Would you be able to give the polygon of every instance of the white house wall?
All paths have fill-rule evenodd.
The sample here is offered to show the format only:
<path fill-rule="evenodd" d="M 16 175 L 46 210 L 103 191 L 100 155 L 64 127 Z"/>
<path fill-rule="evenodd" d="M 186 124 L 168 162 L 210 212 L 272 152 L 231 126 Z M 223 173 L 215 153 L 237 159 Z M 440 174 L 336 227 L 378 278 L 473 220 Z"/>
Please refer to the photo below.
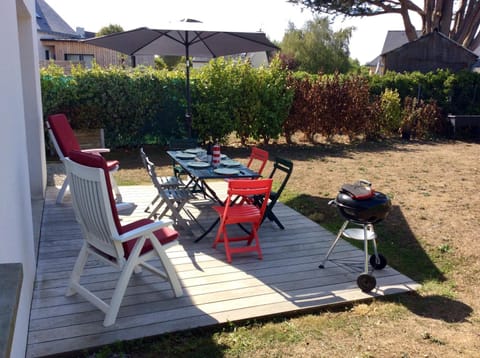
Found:
<path fill-rule="evenodd" d="M 43 194 L 45 183 L 45 164 L 43 144 L 43 138 L 40 133 L 42 124 L 39 80 L 38 73 L 38 55 L 36 47 L 35 22 L 35 0 L 1 0 L 0 5 L 0 31 L 4 34 L 2 47 L 6 56 L 2 56 L 0 83 L 1 128 L 0 133 L 0 226 L 2 234 L 0 236 L 0 263 L 22 263 L 24 275 L 11 353 L 11 357 L 24 357 L 31 302 L 36 265 L 34 246 L 31 199 L 33 195 L 40 198 Z"/>
<path fill-rule="evenodd" d="M 24 101 L 26 130 L 27 137 L 28 161 L 31 196 L 32 199 L 43 199 L 47 180 L 46 175 L 46 154 L 43 148 L 45 148 L 45 139 L 43 127 L 43 118 L 42 111 L 39 66 L 38 67 L 39 59 L 37 50 L 37 37 L 35 19 L 33 15 L 34 24 L 31 24 L 30 17 L 21 18 L 22 26 L 19 26 L 19 36 L 21 39 L 20 54 Z"/>

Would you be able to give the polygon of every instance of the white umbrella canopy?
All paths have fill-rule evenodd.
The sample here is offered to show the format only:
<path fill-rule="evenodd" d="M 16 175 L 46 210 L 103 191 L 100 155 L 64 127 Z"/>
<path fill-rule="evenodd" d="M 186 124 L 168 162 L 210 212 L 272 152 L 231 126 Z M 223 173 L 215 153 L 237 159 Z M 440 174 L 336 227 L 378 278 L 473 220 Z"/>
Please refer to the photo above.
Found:
<path fill-rule="evenodd" d="M 212 58 L 222 56 L 239 54 L 240 53 L 278 50 L 279 48 L 270 41 L 263 32 L 239 32 L 208 29 L 203 23 L 195 20 L 187 20 L 165 29 L 152 29 L 145 27 L 84 40 L 86 43 L 115 50 L 131 56 L 142 55 L 177 56 L 185 56 L 187 61 L 186 72 L 186 93 L 187 105 L 186 116 L 188 129 L 190 132 L 191 108 L 189 70 L 190 65 L 189 58 L 191 56 Z"/>
<path fill-rule="evenodd" d="M 185 56 L 188 52 L 188 56 L 209 57 L 215 57 L 238 54 L 244 52 L 248 52 L 269 51 L 278 49 L 266 36 L 263 32 L 233 32 L 206 30 L 199 30 L 199 25 L 195 23 L 196 26 L 185 26 L 181 29 L 151 29 L 144 27 L 85 40 L 84 41 L 93 45 L 109 48 L 130 55 L 151 55 L 174 56 Z M 183 25 L 190 25 L 193 23 L 186 23 Z M 192 27 L 192 29 L 187 29 L 187 27 Z"/>

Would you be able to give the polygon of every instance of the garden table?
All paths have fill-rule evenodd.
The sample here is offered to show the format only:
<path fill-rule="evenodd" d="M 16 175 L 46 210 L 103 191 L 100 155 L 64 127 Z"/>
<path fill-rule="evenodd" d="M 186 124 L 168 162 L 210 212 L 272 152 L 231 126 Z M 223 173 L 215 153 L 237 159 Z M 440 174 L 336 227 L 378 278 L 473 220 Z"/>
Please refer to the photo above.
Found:
<path fill-rule="evenodd" d="M 202 160 L 205 154 L 204 150 L 197 148 L 193 148 L 182 151 L 167 151 L 167 153 L 175 162 L 181 166 L 188 175 L 190 179 L 187 187 L 199 188 L 204 195 L 215 202 L 215 204 L 224 205 L 224 202 L 210 185 L 208 185 L 207 180 L 222 180 L 227 178 L 232 179 L 252 179 L 260 177 L 260 174 L 250 169 L 241 163 L 233 161 L 223 154 L 221 162 L 217 169 L 210 164 Z M 212 231 L 219 221 L 218 217 L 217 220 L 194 241 L 199 241 Z"/>

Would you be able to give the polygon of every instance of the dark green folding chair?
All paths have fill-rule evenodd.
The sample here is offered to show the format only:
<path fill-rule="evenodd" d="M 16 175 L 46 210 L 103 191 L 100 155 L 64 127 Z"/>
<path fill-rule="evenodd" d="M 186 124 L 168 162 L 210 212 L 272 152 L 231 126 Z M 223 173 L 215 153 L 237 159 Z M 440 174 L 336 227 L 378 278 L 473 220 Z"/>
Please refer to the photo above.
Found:
<path fill-rule="evenodd" d="M 274 206 L 280 197 L 292 173 L 293 169 L 293 163 L 289 160 L 282 158 L 276 157 L 273 168 L 269 176 L 276 183 L 280 182 L 280 184 L 276 190 L 272 190 L 270 194 L 269 201 L 262 222 L 267 218 L 271 221 L 274 221 L 282 230 L 286 228 L 284 226 L 280 221 L 273 211 Z M 264 200 L 264 196 L 255 196 L 254 199 L 255 204 L 260 207 Z"/>

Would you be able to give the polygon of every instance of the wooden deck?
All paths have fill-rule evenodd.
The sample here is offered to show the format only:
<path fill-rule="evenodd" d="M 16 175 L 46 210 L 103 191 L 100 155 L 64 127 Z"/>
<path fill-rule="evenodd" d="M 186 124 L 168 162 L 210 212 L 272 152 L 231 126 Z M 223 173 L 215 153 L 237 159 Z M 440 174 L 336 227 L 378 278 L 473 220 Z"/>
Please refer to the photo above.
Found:
<path fill-rule="evenodd" d="M 197 244 L 190 233 L 182 231 L 180 244 L 167 251 L 177 270 L 184 290 L 184 297 L 175 299 L 168 283 L 159 281 L 147 271 L 132 277 L 115 324 L 106 328 L 102 325 L 104 314 L 79 296 L 65 297 L 67 281 L 82 242 L 80 230 L 75 221 L 68 194 L 63 205 L 55 205 L 56 188 L 48 187 L 42 222 L 37 274 L 32 305 L 26 357 L 44 356 L 95 347 L 115 342 L 245 319 L 251 319 L 269 315 L 293 312 L 418 289 L 419 284 L 389 267 L 375 273 L 378 287 L 368 295 L 357 288 L 356 279 L 360 270 L 355 271 L 351 265 L 342 265 L 336 261 L 329 261 L 324 269 L 317 268 L 334 236 L 315 223 L 279 202 L 274 211 L 287 228 L 283 231 L 268 221 L 261 226 L 260 235 L 264 259 L 258 261 L 256 253 L 234 255 L 232 264 L 226 263 L 222 245 L 215 249 L 211 247 L 216 229 Z M 113 268 L 92 260 L 87 265 L 85 280 L 101 297 L 110 297 L 118 274 Z M 120 187 L 125 200 L 135 202 L 138 206 L 132 215 L 123 217 L 125 223 L 145 216 L 143 210 L 155 193 L 153 187 L 147 186 Z M 337 246 L 332 259 L 355 259 L 362 264 L 362 252 L 343 241 Z M 213 211 L 205 203 L 193 208 L 205 227 L 215 219 Z"/>

